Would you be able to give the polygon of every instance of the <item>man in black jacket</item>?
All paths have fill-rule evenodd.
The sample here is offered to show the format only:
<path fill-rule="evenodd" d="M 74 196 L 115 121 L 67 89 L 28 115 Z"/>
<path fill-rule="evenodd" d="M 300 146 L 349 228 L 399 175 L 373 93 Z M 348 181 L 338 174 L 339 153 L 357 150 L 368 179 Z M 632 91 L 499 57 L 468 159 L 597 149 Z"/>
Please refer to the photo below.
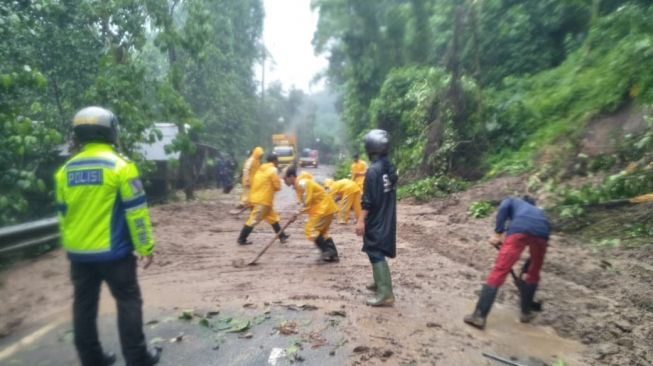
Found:
<path fill-rule="evenodd" d="M 356 234 L 363 237 L 363 246 L 362 251 L 366 252 L 372 265 L 374 282 L 367 288 L 377 293 L 374 298 L 367 300 L 367 304 L 371 306 L 389 306 L 394 304 L 391 276 L 386 257 L 392 258 L 396 257 L 396 185 L 398 178 L 394 167 L 387 158 L 389 147 L 389 136 L 385 130 L 372 130 L 364 138 L 365 149 L 372 164 L 366 172 L 362 202 L 362 218 L 357 221 Z"/>

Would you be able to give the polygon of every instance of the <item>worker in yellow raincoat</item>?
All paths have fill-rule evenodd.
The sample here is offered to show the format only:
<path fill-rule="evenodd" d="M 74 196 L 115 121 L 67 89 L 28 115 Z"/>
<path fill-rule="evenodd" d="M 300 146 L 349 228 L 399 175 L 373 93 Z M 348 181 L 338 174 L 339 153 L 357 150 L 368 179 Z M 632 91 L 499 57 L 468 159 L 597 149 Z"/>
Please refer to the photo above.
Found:
<path fill-rule="evenodd" d="M 296 220 L 298 216 L 304 213 L 308 213 L 308 220 L 305 226 L 305 234 L 308 239 L 314 242 L 321 252 L 319 263 L 330 262 L 339 262 L 338 253 L 333 239 L 329 237 L 328 232 L 334 215 L 337 211 L 337 207 L 334 201 L 326 192 L 323 187 L 313 180 L 306 177 L 299 179 L 295 166 L 291 166 L 284 172 L 284 181 L 287 186 L 294 187 L 300 199 L 301 205 L 299 212 L 294 215 L 290 220 L 292 222 Z"/>
<path fill-rule="evenodd" d="M 251 183 L 253 179 L 261 164 L 261 159 L 265 151 L 260 147 L 256 147 L 252 152 L 249 158 L 245 162 L 243 166 L 242 175 L 242 184 L 243 190 L 238 208 L 250 207 L 251 205 L 249 201 L 250 191 L 251 187 Z"/>
<path fill-rule="evenodd" d="M 299 180 L 305 179 L 312 180 L 315 178 L 310 173 L 306 171 L 301 171 L 298 175 L 296 179 Z M 302 203 L 302 195 L 301 191 L 297 190 L 296 191 L 296 195 L 298 200 L 298 204 L 301 205 Z M 291 168 L 293 166 L 289 166 L 284 172 L 284 178 L 286 174 L 287 173 L 287 169 Z"/>
<path fill-rule="evenodd" d="M 283 244 L 290 236 L 282 232 L 279 223 L 279 216 L 273 208 L 274 196 L 281 188 L 281 183 L 278 174 L 278 156 L 273 153 L 267 156 L 267 163 L 261 166 L 256 173 L 251 181 L 251 190 L 249 202 L 252 206 L 252 210 L 246 223 L 242 229 L 237 242 L 241 245 L 253 244 L 247 239 L 257 224 L 264 220 L 272 226 L 275 232 L 279 234 L 279 239 Z"/>
<path fill-rule="evenodd" d="M 364 189 L 364 185 L 365 177 L 368 167 L 366 163 L 360 159 L 359 154 L 354 154 L 353 159 L 354 161 L 351 166 L 351 178 L 360 188 L 362 192 Z"/>
<path fill-rule="evenodd" d="M 328 178 L 325 182 L 326 189 L 329 194 L 334 200 L 338 202 L 338 210 L 339 208 L 338 221 L 339 224 L 348 224 L 351 210 L 354 210 L 356 222 L 357 222 L 361 214 L 361 207 L 362 191 L 358 185 L 353 181 L 349 179 L 343 179 L 336 181 Z"/>

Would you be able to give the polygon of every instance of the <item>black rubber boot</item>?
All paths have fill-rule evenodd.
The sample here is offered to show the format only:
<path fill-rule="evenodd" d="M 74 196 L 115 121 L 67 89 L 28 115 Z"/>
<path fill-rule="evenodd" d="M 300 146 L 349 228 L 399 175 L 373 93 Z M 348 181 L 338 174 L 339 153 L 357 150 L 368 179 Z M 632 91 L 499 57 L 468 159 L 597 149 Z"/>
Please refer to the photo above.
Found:
<path fill-rule="evenodd" d="M 481 329 L 485 329 L 486 319 L 495 300 L 498 289 L 494 287 L 484 284 L 480 295 L 474 312 L 464 318 L 464 322 L 475 327 Z"/>
<path fill-rule="evenodd" d="M 247 240 L 248 237 L 251 233 L 253 231 L 253 227 L 252 227 L 245 225 L 242 229 L 239 237 L 237 241 L 238 244 L 243 245 L 247 245 L 252 244 L 252 242 Z"/>
<path fill-rule="evenodd" d="M 275 232 L 275 233 L 279 234 L 279 239 L 282 244 L 286 243 L 290 236 L 290 235 L 283 232 L 280 233 L 281 229 L 281 228 L 278 222 L 271 225 Z"/>
<path fill-rule="evenodd" d="M 116 361 L 116 354 L 112 352 L 104 352 L 103 357 L 104 364 L 105 366 L 109 366 L 113 365 Z"/>
<path fill-rule="evenodd" d="M 325 251 L 325 244 L 323 240 L 323 238 L 318 236 L 314 241 L 315 245 L 317 246 L 320 251 L 320 256 L 317 261 L 319 262 L 317 263 L 322 263 L 323 261 L 323 255 Z"/>
<path fill-rule="evenodd" d="M 155 347 L 154 349 L 150 350 L 148 350 L 147 355 L 146 365 L 151 366 L 155 365 L 159 362 L 161 355 L 162 351 L 162 347 Z"/>
<path fill-rule="evenodd" d="M 320 258 L 319 256 L 318 263 L 334 262 L 338 260 L 337 253 L 335 249 L 335 245 L 333 243 L 333 248 L 325 239 L 318 235 L 314 242 L 319 249 L 321 253 Z"/>
<path fill-rule="evenodd" d="M 143 348 L 141 356 L 134 360 L 130 360 L 126 361 L 125 366 L 153 366 L 159 363 L 162 351 L 162 348 L 158 346 L 152 349 Z"/>
<path fill-rule="evenodd" d="M 326 247 L 325 261 L 330 262 L 339 262 L 339 258 L 337 249 L 334 242 L 332 238 L 328 238 L 330 239 L 325 240 L 325 249 Z"/>
<path fill-rule="evenodd" d="M 531 310 L 533 310 L 533 302 L 534 296 L 538 286 L 537 284 L 528 284 L 524 283 L 520 286 L 521 304 L 521 310 L 520 321 L 523 323 L 527 323 L 531 321 L 537 314 Z"/>

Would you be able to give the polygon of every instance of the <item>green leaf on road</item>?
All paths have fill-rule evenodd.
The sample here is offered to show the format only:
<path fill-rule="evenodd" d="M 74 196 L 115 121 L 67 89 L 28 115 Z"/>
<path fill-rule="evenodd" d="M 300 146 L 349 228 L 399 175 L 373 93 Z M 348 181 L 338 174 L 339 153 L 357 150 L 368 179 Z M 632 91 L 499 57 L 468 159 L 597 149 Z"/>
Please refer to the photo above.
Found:
<path fill-rule="evenodd" d="M 155 345 L 165 343 L 165 340 L 161 337 L 156 337 L 152 339 L 151 338 L 150 343 L 149 341 L 150 345 Z"/>
<path fill-rule="evenodd" d="M 225 331 L 228 333 L 231 333 L 242 332 L 250 328 L 252 324 L 249 320 L 235 319 L 231 321 L 231 327 Z"/>

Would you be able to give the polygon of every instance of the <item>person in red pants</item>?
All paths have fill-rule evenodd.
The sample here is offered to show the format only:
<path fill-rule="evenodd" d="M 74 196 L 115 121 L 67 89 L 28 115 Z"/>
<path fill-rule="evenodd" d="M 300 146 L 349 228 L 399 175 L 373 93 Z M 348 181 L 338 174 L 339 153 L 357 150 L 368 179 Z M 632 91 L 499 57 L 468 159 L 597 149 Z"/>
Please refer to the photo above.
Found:
<path fill-rule="evenodd" d="M 521 198 L 513 197 L 507 198 L 502 201 L 497 212 L 495 234 L 490 240 L 490 244 L 500 249 L 495 265 L 483 286 L 474 312 L 464 318 L 464 322 L 480 329 L 484 329 L 486 322 L 486 318 L 495 300 L 498 289 L 504 282 L 514 264 L 518 261 L 524 249 L 528 247 L 530 255 L 530 262 L 526 274 L 526 278 L 519 286 L 521 298 L 521 311 L 520 322 L 530 322 L 536 315 L 532 310 L 533 299 L 540 279 L 540 272 L 544 259 L 550 234 L 550 226 L 547 218 L 541 209 L 537 208 L 534 199 L 528 195 Z M 502 238 L 505 232 L 505 239 L 502 245 Z"/>

